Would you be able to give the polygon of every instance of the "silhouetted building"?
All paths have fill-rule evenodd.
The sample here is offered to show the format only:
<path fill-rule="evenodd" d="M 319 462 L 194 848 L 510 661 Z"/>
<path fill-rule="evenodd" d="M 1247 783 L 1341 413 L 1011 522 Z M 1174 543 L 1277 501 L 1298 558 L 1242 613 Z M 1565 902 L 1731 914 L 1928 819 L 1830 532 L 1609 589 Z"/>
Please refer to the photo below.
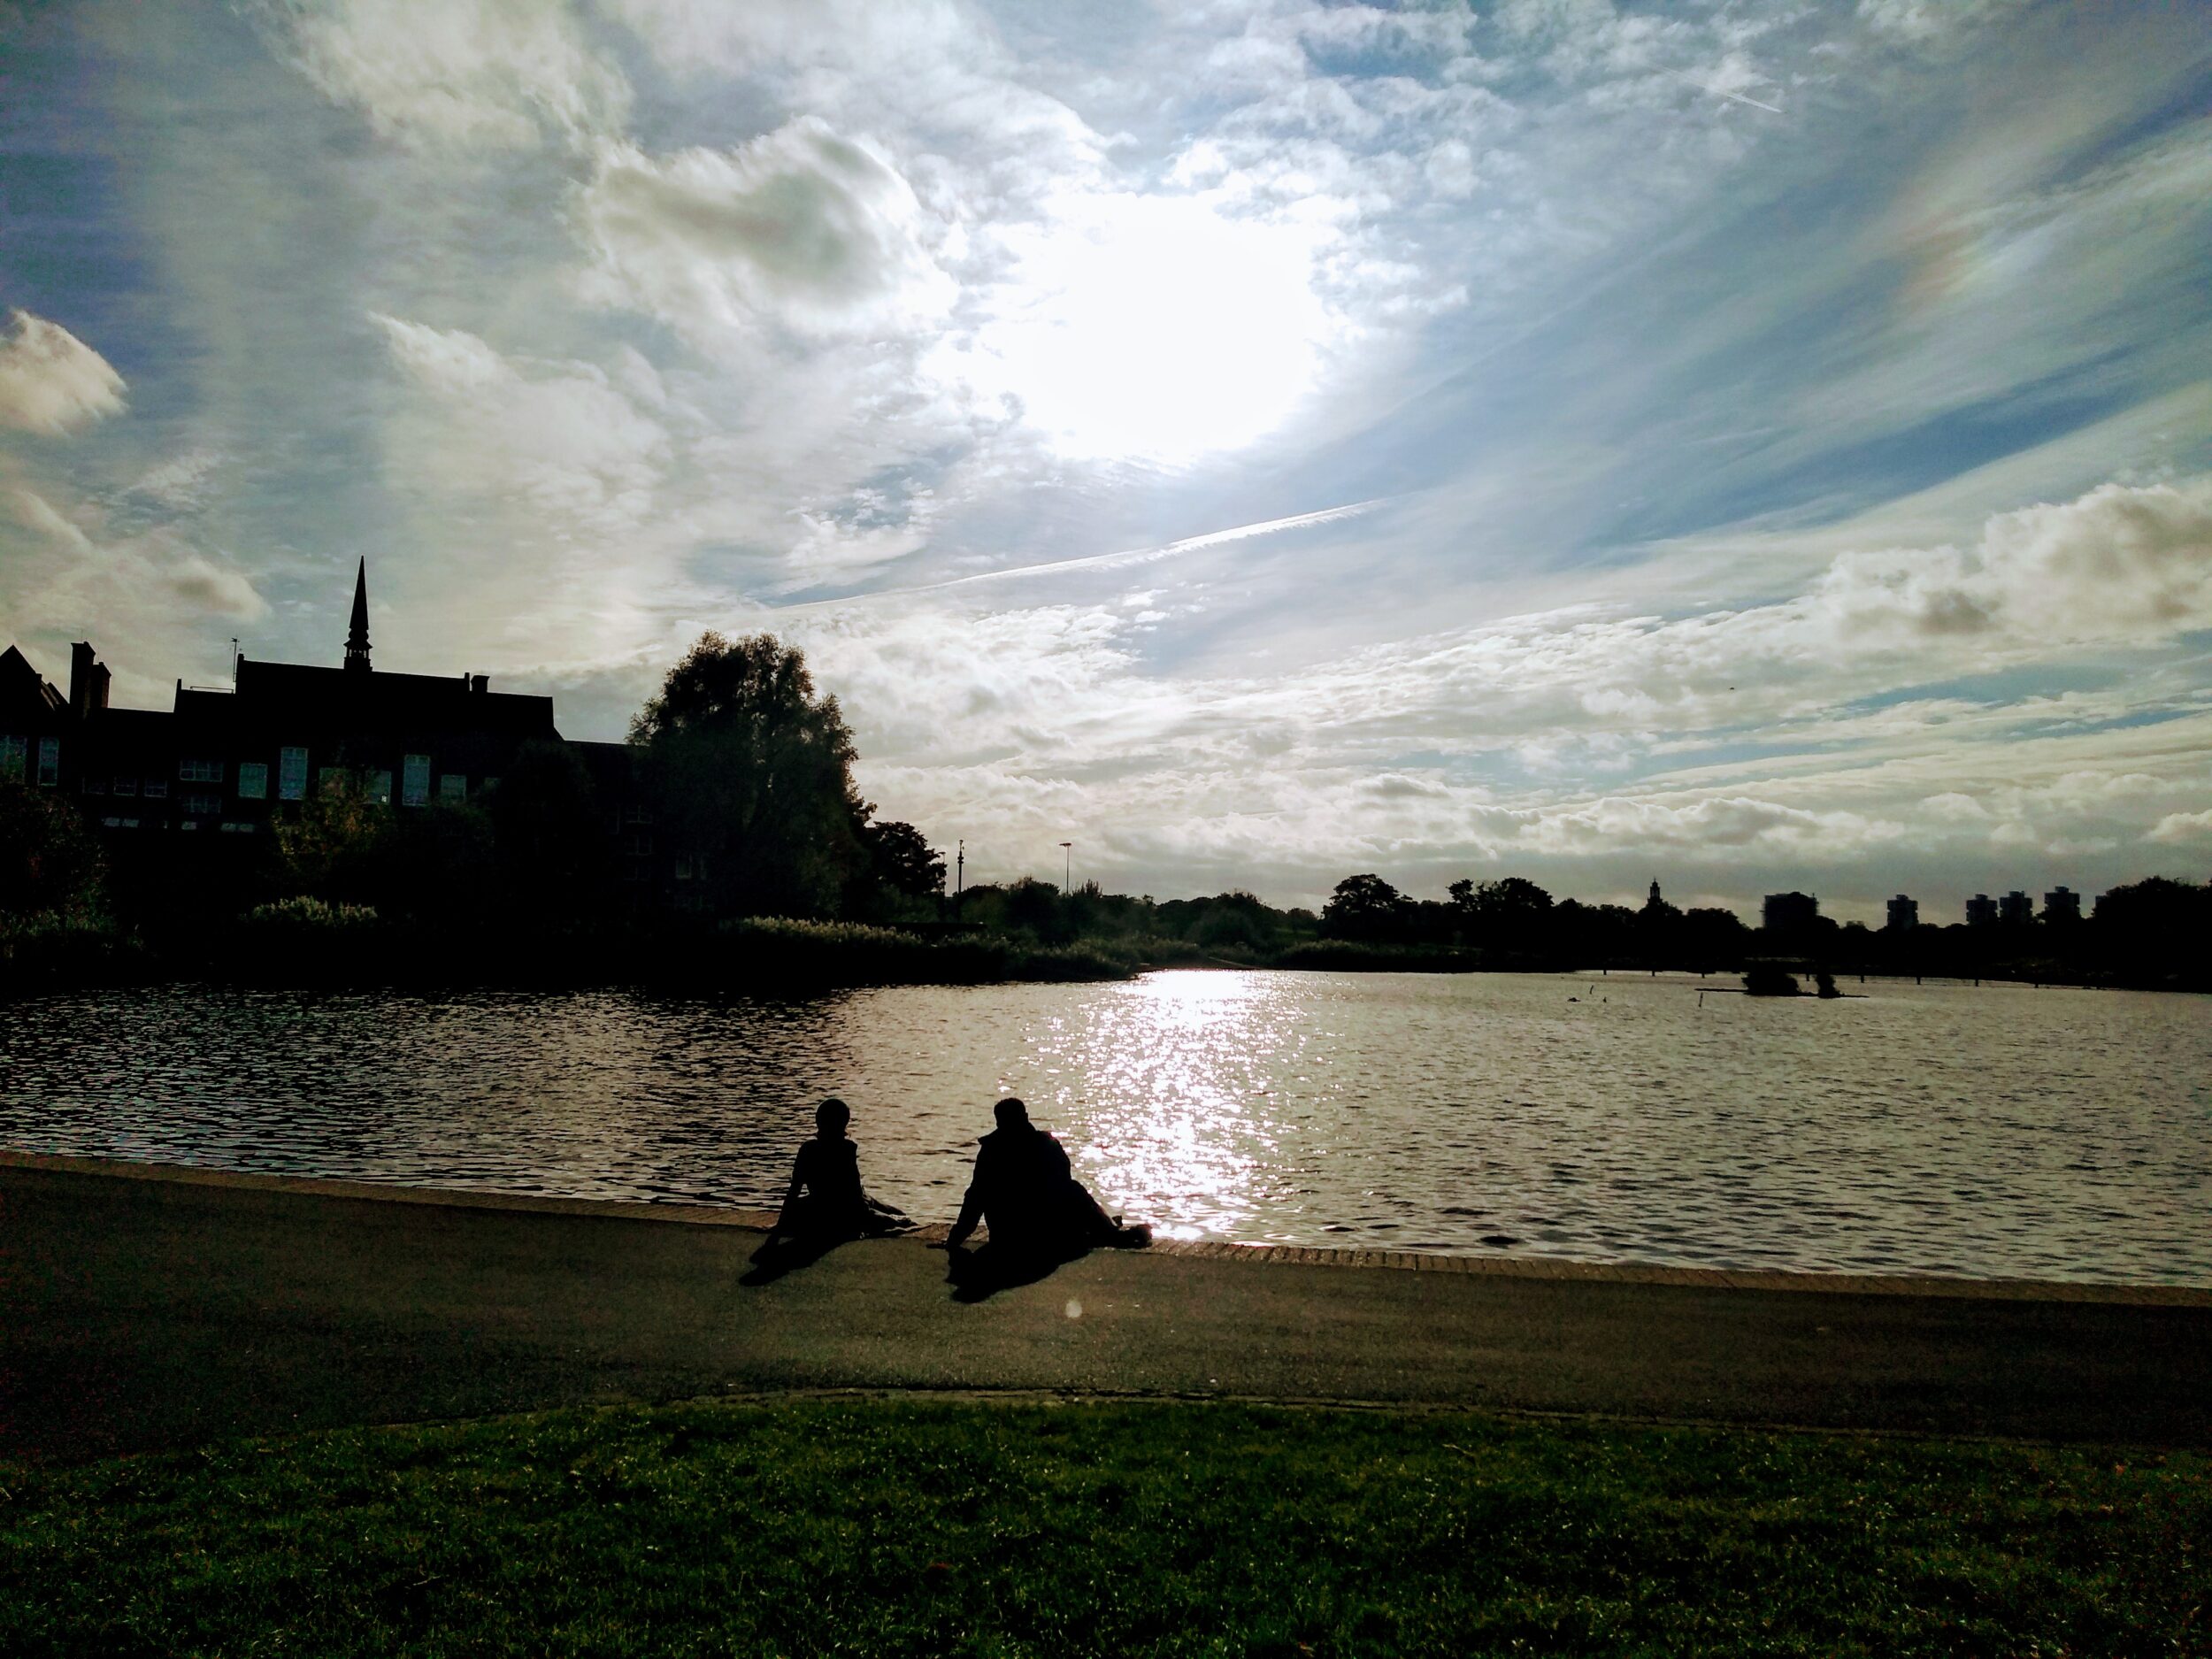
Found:
<path fill-rule="evenodd" d="M 2026 926 L 2032 919 L 2032 906 L 2031 899 L 2025 892 L 2015 889 L 2007 893 L 2000 902 L 1999 918 L 2003 925 L 2010 926 Z"/>
<path fill-rule="evenodd" d="M 1886 930 L 1898 932 L 1909 931 L 1918 926 L 1918 905 L 1916 901 L 1906 895 L 1899 895 L 1887 901 L 1886 926 Z"/>
<path fill-rule="evenodd" d="M 1655 910 L 1661 909 L 1663 904 L 1659 881 L 1655 879 L 1650 883 L 1646 908 Z"/>
<path fill-rule="evenodd" d="M 177 686 L 171 711 L 111 708 L 109 674 L 87 641 L 73 645 L 69 696 L 43 681 L 14 646 L 0 655 L 0 772 L 76 796 L 93 822 L 110 832 L 257 833 L 288 803 L 303 803 L 342 776 L 355 780 L 371 800 L 408 809 L 469 800 L 492 784 L 525 743 L 560 741 L 550 696 L 493 693 L 484 674 L 436 676 L 373 671 L 370 659 L 365 559 L 359 568 L 342 668 L 235 659 L 230 690 Z M 635 795 L 626 745 L 575 744 L 619 826 Z"/>
<path fill-rule="evenodd" d="M 1978 894 L 1966 902 L 1964 909 L 1965 922 L 1970 926 L 1987 926 L 1996 925 L 1999 914 L 1997 902 L 1985 895 Z"/>
<path fill-rule="evenodd" d="M 0 777 L 58 787 L 65 742 L 73 723 L 69 699 L 41 676 L 17 648 L 12 645 L 0 654 Z"/>
<path fill-rule="evenodd" d="M 1763 902 L 1762 926 L 1771 933 L 1788 933 L 1809 927 L 1818 919 L 1818 903 L 1816 896 L 1797 892 L 1767 895 Z"/>
<path fill-rule="evenodd" d="M 2062 886 L 2047 892 L 2043 896 L 2042 919 L 2047 924 L 2078 922 L 2081 919 L 2081 896 L 2067 887 Z"/>

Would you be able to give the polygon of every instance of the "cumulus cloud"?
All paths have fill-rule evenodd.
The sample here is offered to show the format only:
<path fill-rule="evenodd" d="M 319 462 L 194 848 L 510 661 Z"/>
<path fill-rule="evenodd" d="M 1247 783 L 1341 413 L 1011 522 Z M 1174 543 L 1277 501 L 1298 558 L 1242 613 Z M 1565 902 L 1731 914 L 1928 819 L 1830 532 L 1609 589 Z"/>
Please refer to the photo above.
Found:
<path fill-rule="evenodd" d="M 2148 833 L 2147 839 L 2165 844 L 2177 845 L 2212 844 L 2212 809 L 2199 811 L 2170 813 L 2162 818 Z"/>
<path fill-rule="evenodd" d="M 578 207 L 580 226 L 595 259 L 594 294 L 657 317 L 687 336 L 707 343 L 778 327 L 806 337 L 902 334 L 946 311 L 955 288 L 926 245 L 921 205 L 907 181 L 874 147 L 835 133 L 819 118 L 803 117 L 732 150 L 691 150 L 657 157 L 626 142 L 603 143 Z"/>
<path fill-rule="evenodd" d="M 378 134 L 414 146 L 513 149 L 534 145 L 549 131 L 572 142 L 592 133 L 618 130 L 629 105 L 629 89 L 620 73 L 592 51 L 564 0 L 267 0 L 258 13 L 288 44 L 292 59 L 326 96 L 360 111 Z"/>
<path fill-rule="evenodd" d="M 238 562 L 219 551 L 202 548 L 173 526 L 119 530 L 97 500 L 58 504 L 38 491 L 19 487 L 0 495 L 0 507 L 27 536 L 16 538 L 9 559 L 0 562 L 0 631 L 14 632 L 26 641 L 66 642 L 104 629 L 129 640 L 134 648 L 184 649 L 211 621 L 225 626 L 268 618 L 272 609 Z M 158 686 L 158 673 L 135 682 L 137 695 Z"/>
<path fill-rule="evenodd" d="M 2174 485 L 2104 485 L 2070 503 L 2037 505 L 1991 517 L 1973 549 L 1844 556 L 1832 566 L 1813 595 L 1849 635 L 1907 634 L 1932 640 L 1999 636 L 2042 644 L 2156 639 L 2212 625 L 2212 479 Z"/>
<path fill-rule="evenodd" d="M 102 356 L 61 326 L 18 309 L 12 311 L 4 331 L 0 331 L 0 426 L 53 434 L 68 433 L 124 410 L 125 380 Z"/>

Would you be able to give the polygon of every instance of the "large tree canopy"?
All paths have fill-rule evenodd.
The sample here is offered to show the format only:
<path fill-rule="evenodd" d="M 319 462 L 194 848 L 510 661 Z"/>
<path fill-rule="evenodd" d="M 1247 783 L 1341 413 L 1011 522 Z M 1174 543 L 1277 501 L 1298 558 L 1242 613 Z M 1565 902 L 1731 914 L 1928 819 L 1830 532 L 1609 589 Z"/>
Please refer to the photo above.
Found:
<path fill-rule="evenodd" d="M 710 632 L 671 671 L 659 695 L 648 703 L 632 725 L 631 740 L 644 749 L 663 836 L 706 905 L 718 914 L 828 915 L 838 910 L 846 886 L 864 859 L 856 831 L 866 813 L 851 780 L 854 742 L 833 696 L 818 696 L 801 652 L 764 634 L 732 641 Z"/>

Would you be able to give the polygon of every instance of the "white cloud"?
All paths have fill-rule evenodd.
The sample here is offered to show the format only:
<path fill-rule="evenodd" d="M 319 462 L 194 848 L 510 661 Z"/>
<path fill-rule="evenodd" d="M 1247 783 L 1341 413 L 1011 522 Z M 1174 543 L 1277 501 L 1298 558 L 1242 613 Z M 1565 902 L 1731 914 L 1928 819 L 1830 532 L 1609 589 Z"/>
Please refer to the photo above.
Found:
<path fill-rule="evenodd" d="M 68 433 L 124 410 L 125 380 L 100 354 L 60 326 L 19 309 L 12 311 L 6 329 L 0 333 L 0 426 L 53 434 Z"/>
<path fill-rule="evenodd" d="M 620 73 L 591 51 L 564 0 L 266 0 L 260 12 L 284 33 L 296 65 L 327 98 L 360 110 L 379 134 L 418 146 L 515 149 L 536 144 L 548 130 L 572 142 L 592 134 L 618 129 L 628 110 L 629 89 Z"/>
<path fill-rule="evenodd" d="M 2212 809 L 2193 812 L 2175 812 L 2163 816 L 2148 833 L 2147 839 L 2165 844 L 2177 845 L 2212 844 Z"/>
<path fill-rule="evenodd" d="M 433 400 L 420 444 L 410 444 L 406 462 L 413 477 L 434 480 L 458 494 L 495 500 L 518 495 L 545 511 L 564 517 L 572 534 L 634 525 L 650 510 L 652 492 L 666 471 L 672 449 L 664 428 L 594 365 L 568 361 L 518 365 L 473 334 L 373 313 L 396 363 Z"/>
<path fill-rule="evenodd" d="M 926 246 L 921 206 L 909 183 L 876 148 L 837 134 L 818 118 L 803 117 L 732 150 L 691 150 L 657 158 L 627 143 L 605 142 L 578 204 L 579 225 L 596 260 L 592 292 L 603 298 L 648 312 L 709 349 L 770 327 L 808 336 L 875 336 L 909 333 L 943 313 L 954 298 L 954 286 Z"/>

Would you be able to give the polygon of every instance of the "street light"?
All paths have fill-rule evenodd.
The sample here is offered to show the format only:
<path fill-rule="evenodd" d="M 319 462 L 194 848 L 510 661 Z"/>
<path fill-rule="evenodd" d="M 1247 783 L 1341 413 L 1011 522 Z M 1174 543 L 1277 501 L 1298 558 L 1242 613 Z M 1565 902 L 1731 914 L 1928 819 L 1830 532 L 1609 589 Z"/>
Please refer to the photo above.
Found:
<path fill-rule="evenodd" d="M 1071 890 L 1071 841 L 1064 841 L 1058 844 L 1064 849 L 1064 894 Z"/>

